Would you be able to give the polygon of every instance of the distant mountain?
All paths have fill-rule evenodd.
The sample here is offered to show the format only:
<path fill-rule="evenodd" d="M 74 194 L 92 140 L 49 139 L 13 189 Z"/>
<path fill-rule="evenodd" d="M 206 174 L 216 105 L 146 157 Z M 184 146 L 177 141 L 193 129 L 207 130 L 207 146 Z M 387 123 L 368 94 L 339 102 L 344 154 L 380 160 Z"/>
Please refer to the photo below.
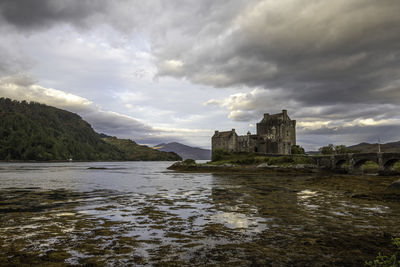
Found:
<path fill-rule="evenodd" d="M 168 144 L 163 143 L 158 145 L 154 147 L 153 148 L 160 151 L 170 152 L 174 152 L 179 155 L 184 159 L 188 159 L 189 158 L 197 160 L 207 160 L 211 159 L 211 150 L 199 148 L 197 147 L 191 147 L 177 142 L 174 142 L 170 143 L 166 143 Z"/>
<path fill-rule="evenodd" d="M 347 148 L 355 153 L 369 153 L 378 152 L 378 144 L 376 143 L 372 144 L 364 142 L 356 145 L 348 146 L 347 147 Z M 393 142 L 382 144 L 380 146 L 380 152 L 396 153 L 400 152 L 400 141 L 396 141 L 398 142 Z M 307 151 L 307 154 L 311 155 L 320 154 L 320 152 L 318 151 Z"/>
<path fill-rule="evenodd" d="M 126 160 L 131 160 L 133 161 L 137 160 L 144 161 L 157 161 L 161 160 L 174 161 L 183 160 L 177 153 L 166 151 L 168 152 L 160 151 L 156 150 L 144 145 L 140 145 L 133 141 L 128 139 L 119 139 L 115 137 L 109 137 L 107 138 L 103 138 L 104 141 L 116 147 L 125 153 Z"/>
<path fill-rule="evenodd" d="M 378 150 L 378 144 L 374 143 L 376 144 L 364 143 L 366 142 L 351 146 L 347 147 L 352 150 L 362 152 L 362 153 L 377 152 Z M 400 141 L 396 141 L 398 142 L 393 142 L 382 144 L 381 143 L 380 147 L 381 152 L 400 152 Z"/>
<path fill-rule="evenodd" d="M 180 160 L 179 156 L 175 154 L 157 151 L 149 147 L 138 145 L 132 141 L 113 139 L 109 137 L 104 140 L 92 129 L 91 125 L 82 119 L 79 115 L 53 107 L 41 104 L 35 102 L 17 101 L 6 98 L 0 98 L 0 160 L 37 160 L 41 161 L 60 160 L 174 160 Z M 102 135 L 104 138 L 108 135 Z M 122 147 L 120 143 L 124 144 Z"/>

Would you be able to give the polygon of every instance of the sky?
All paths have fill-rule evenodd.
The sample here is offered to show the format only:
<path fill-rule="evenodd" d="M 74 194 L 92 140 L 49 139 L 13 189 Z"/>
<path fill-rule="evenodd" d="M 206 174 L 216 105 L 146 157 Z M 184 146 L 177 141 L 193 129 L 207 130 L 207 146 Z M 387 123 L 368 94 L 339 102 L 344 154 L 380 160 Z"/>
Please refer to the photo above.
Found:
<path fill-rule="evenodd" d="M 210 148 L 213 132 L 234 129 L 240 134 L 255 132 L 255 126 L 264 113 L 278 113 L 285 108 L 291 118 L 297 120 L 297 143 L 307 150 L 315 150 L 330 143 L 349 145 L 362 142 L 381 143 L 400 141 L 400 0 L 337 0 L 333 1 L 313 0 L 170 0 L 122 0 L 118 1 L 96 0 L 0 0 L 0 97 L 40 102 L 77 113 L 91 124 L 96 131 L 150 145 L 175 141 L 194 146 Z"/>

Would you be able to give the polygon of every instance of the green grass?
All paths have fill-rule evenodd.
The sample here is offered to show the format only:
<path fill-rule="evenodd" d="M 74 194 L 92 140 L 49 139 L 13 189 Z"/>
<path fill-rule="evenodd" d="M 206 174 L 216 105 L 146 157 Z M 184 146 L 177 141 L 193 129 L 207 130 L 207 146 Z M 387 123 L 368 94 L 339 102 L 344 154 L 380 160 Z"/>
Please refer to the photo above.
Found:
<path fill-rule="evenodd" d="M 271 156 L 262 156 L 252 153 L 238 153 L 220 152 L 216 160 L 210 162 L 207 164 L 214 165 L 232 164 L 237 165 L 258 165 L 263 163 L 267 163 L 269 165 L 285 166 L 289 166 L 299 164 L 312 164 L 313 162 L 308 156 L 304 155 L 293 155 Z"/>
<path fill-rule="evenodd" d="M 396 251 L 390 256 L 382 255 L 380 252 L 373 261 L 366 261 L 365 264 L 366 266 L 377 267 L 393 267 L 400 266 L 400 238 L 392 238 L 392 242 L 395 247 L 396 247 Z"/>
<path fill-rule="evenodd" d="M 368 161 L 362 165 L 361 168 L 364 172 L 377 172 L 379 169 L 379 165 L 376 163 L 372 161 Z"/>
<path fill-rule="evenodd" d="M 362 165 L 361 168 L 364 172 L 375 172 L 379 170 L 379 168 L 378 164 L 372 161 L 368 161 Z M 396 163 L 395 163 L 393 167 L 395 171 L 400 171 L 400 161 Z"/>

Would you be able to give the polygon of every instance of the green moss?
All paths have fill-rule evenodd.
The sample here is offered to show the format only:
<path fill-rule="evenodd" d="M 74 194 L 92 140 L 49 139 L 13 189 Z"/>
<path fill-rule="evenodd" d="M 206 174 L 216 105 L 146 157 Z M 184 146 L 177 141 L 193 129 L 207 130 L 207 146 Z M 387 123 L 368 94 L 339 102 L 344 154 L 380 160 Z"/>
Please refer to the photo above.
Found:
<path fill-rule="evenodd" d="M 250 153 L 226 153 L 218 156 L 218 160 L 214 160 L 208 163 L 208 165 L 221 165 L 225 164 L 246 165 L 257 165 L 263 163 L 267 163 L 270 165 L 286 166 L 300 164 L 313 164 L 313 160 L 306 155 L 293 155 L 271 156 L 261 156 L 256 154 Z"/>
<path fill-rule="evenodd" d="M 133 259 L 134 263 L 135 263 L 139 265 L 144 265 L 148 264 L 148 261 L 143 257 L 135 255 L 134 257 L 133 255 Z"/>
<path fill-rule="evenodd" d="M 380 252 L 373 261 L 366 261 L 365 264 L 366 266 L 381 267 L 396 267 L 400 266 L 400 238 L 393 238 L 392 241 L 393 245 L 396 247 L 396 251 L 390 256 L 382 255 Z"/>
<path fill-rule="evenodd" d="M 100 256 L 93 256 L 95 257 L 84 258 L 80 260 L 80 263 L 87 266 L 105 266 L 105 260 Z"/>
<path fill-rule="evenodd" d="M 195 160 L 191 159 L 187 159 L 183 161 L 183 164 L 188 165 L 192 165 L 196 164 Z"/>
<path fill-rule="evenodd" d="M 368 161 L 362 165 L 361 168 L 363 172 L 368 173 L 374 173 L 378 172 L 379 168 L 379 165 L 376 163 L 372 161 Z"/>
<path fill-rule="evenodd" d="M 177 232 L 169 232 L 164 236 L 166 237 L 178 239 L 186 239 L 184 238 L 190 239 L 191 237 L 191 236 Z"/>
<path fill-rule="evenodd" d="M 398 171 L 400 172 L 400 161 L 398 161 L 394 164 L 393 168 Z"/>
<path fill-rule="evenodd" d="M 109 192 L 102 193 L 94 202 L 88 202 L 93 194 L 65 191 L 0 190 L 0 206 L 15 205 L 21 212 L 2 212 L 0 224 L 0 265 L 19 266 L 68 266 L 71 259 L 78 261 L 72 264 L 87 266 L 127 266 L 131 265 L 172 266 L 217 266 L 221 265 L 244 266 L 307 266 L 311 265 L 362 266 L 366 260 L 374 260 L 376 254 L 392 255 L 391 236 L 399 232 L 398 220 L 399 200 L 393 201 L 379 199 L 377 194 L 385 194 L 385 190 L 394 181 L 394 177 L 324 175 L 318 174 L 302 176 L 236 173 L 232 174 L 219 173 L 212 175 L 214 182 L 212 187 L 202 186 L 198 195 L 184 193 L 198 188 L 184 188 L 179 184 L 173 202 L 164 201 L 165 195 L 155 193 L 144 196 L 145 203 L 137 201 L 137 196 L 132 196 L 132 202 L 127 201 L 126 195 L 109 198 Z M 77 210 L 93 209 L 97 206 L 108 208 L 101 214 L 111 214 L 117 209 L 123 210 L 122 203 L 126 203 L 126 211 L 133 220 L 113 221 L 97 215 L 81 214 Z M 34 207 L 44 203 L 49 208 L 26 212 L 26 207 Z M 215 215 L 221 213 L 230 214 L 222 219 Z M 52 197 L 63 203 L 56 206 Z M 231 225 L 236 222 L 243 222 L 236 228 Z M 385 213 L 376 212 L 375 208 L 382 208 Z M 310 192 L 302 199 L 302 191 Z M 308 207 L 307 204 L 315 204 L 318 208 Z M 24 227 L 38 224 L 38 228 Z M 198 209 L 192 215 L 190 209 Z M 133 215 L 132 206 L 137 212 Z M 66 229 L 73 229 L 68 232 L 62 232 Z M 89 199 L 84 202 L 77 199 Z M 289 256 L 282 257 L 282 252 Z M 370 206 L 374 209 L 363 209 Z"/>
<path fill-rule="evenodd" d="M 71 255 L 68 253 L 64 251 L 49 251 L 48 253 L 47 251 L 47 256 L 50 261 L 61 262 L 65 261 L 65 259 L 69 258 Z"/>

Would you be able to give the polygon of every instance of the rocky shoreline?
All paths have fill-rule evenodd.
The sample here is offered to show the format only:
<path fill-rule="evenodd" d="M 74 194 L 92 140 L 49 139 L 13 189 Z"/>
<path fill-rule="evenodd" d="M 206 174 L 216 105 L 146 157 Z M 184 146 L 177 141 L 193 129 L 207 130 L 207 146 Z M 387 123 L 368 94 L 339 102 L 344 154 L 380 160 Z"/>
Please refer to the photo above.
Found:
<path fill-rule="evenodd" d="M 334 170 L 327 168 L 320 168 L 315 165 L 311 164 L 297 164 L 282 166 L 275 165 L 271 165 L 264 163 L 256 165 L 239 165 L 227 163 L 219 165 L 208 164 L 186 163 L 182 160 L 171 165 L 166 169 L 182 172 L 207 172 L 244 173 L 287 173 L 294 174 L 317 173 L 324 173 L 358 175 L 363 175 L 394 176 L 400 176 L 400 173 L 396 171 L 384 172 L 354 171 L 350 172 L 345 169 L 338 169 Z"/>
<path fill-rule="evenodd" d="M 316 173 L 322 170 L 310 165 L 298 164 L 298 165 L 286 167 L 287 166 L 277 166 L 261 164 L 256 166 L 250 165 L 240 166 L 232 164 L 213 165 L 207 164 L 186 164 L 183 162 L 177 162 L 166 169 L 182 172 L 220 172 L 231 173 L 229 172 L 238 173 L 291 173 L 293 174 Z"/>
<path fill-rule="evenodd" d="M 337 176 L 344 177 L 355 177 L 359 178 L 363 176 L 376 177 L 385 177 L 391 180 L 392 183 L 387 184 L 385 190 L 372 190 L 367 194 L 361 193 L 352 195 L 351 198 L 359 198 L 373 200 L 391 200 L 400 201 L 400 180 L 398 177 L 399 173 L 391 173 L 363 174 L 363 175 L 345 172 L 345 170 L 333 170 L 322 168 L 318 168 L 314 165 L 308 164 L 300 164 L 288 166 L 276 166 L 265 164 L 240 166 L 232 164 L 213 165 L 209 164 L 198 164 L 194 163 L 188 164 L 182 161 L 174 163 L 166 169 L 181 172 L 210 173 L 222 173 L 231 174 L 237 173 L 250 174 L 281 175 L 300 176 L 309 174 L 314 176 L 315 182 L 319 178 L 323 180 L 327 177 L 333 177 Z M 357 184 L 351 185 L 356 188 Z"/>

